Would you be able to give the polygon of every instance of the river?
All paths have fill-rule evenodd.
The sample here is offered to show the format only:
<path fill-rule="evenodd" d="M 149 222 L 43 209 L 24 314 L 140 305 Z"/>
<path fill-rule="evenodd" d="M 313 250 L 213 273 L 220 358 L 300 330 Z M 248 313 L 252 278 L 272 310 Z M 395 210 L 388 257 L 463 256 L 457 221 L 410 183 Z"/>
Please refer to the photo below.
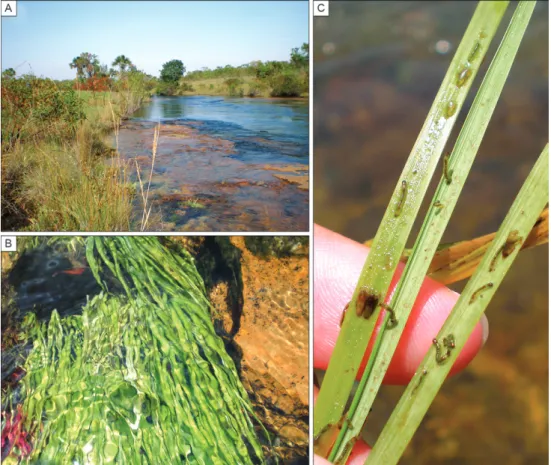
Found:
<path fill-rule="evenodd" d="M 153 160 L 153 171 L 148 201 L 152 208 L 147 230 L 154 231 L 283 231 L 297 232 L 308 230 L 308 188 L 309 178 L 308 101 L 283 99 L 259 99 L 201 96 L 182 96 L 178 97 L 155 97 L 123 123 L 115 142 L 123 159 L 130 162 L 132 179 L 137 189 L 135 208 L 136 218 L 141 219 L 144 205 L 135 166 L 140 167 L 140 178 L 146 190 Z M 156 150 L 153 150 L 154 132 L 159 125 L 159 135 Z"/>

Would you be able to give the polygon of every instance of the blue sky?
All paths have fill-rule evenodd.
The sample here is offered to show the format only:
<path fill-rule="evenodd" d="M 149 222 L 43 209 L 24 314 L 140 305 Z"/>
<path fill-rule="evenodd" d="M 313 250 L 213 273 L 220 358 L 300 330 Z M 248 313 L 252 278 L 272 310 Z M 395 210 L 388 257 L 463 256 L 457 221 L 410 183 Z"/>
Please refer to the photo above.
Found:
<path fill-rule="evenodd" d="M 14 68 L 20 75 L 32 71 L 35 75 L 59 79 L 73 79 L 74 71 L 67 65 L 81 52 L 97 54 L 101 63 L 111 64 L 115 57 L 122 54 L 128 56 L 139 69 L 156 76 L 164 63 L 173 59 L 181 59 L 188 71 L 209 67 L 244 64 L 254 60 L 288 60 L 291 49 L 308 41 L 308 1 L 220 1 L 166 1 L 21 1 L 17 2 L 18 16 L 2 18 L 2 69 Z"/>

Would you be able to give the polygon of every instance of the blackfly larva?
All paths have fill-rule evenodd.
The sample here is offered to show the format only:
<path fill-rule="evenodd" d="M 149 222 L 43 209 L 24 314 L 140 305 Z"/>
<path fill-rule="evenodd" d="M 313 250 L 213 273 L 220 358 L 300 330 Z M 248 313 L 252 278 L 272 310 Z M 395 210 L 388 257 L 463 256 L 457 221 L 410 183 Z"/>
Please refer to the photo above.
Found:
<path fill-rule="evenodd" d="M 443 162 L 443 175 L 448 185 L 451 184 L 453 171 L 449 169 L 449 160 L 450 156 L 449 154 L 445 154 Z"/>
<path fill-rule="evenodd" d="M 455 340 L 453 334 L 451 334 L 444 338 L 442 344 L 445 349 L 446 347 L 446 353 L 442 353 L 442 348 L 440 344 L 435 337 L 432 342 L 436 349 L 436 363 L 441 364 L 450 357 L 452 349 L 456 348 L 455 347 Z"/>
<path fill-rule="evenodd" d="M 493 287 L 493 283 L 488 283 L 478 289 L 474 292 L 473 293 L 469 302 L 469 304 L 472 304 L 485 290 L 490 289 Z"/>
<path fill-rule="evenodd" d="M 357 316 L 361 316 L 366 319 L 369 319 L 377 307 L 379 303 L 380 297 L 376 295 L 371 293 L 364 289 L 362 289 L 358 295 L 356 302 L 356 312 Z"/>
<path fill-rule="evenodd" d="M 346 313 L 350 304 L 350 302 L 346 304 L 342 312 L 341 318 L 340 321 L 339 326 L 342 327 Z"/>
<path fill-rule="evenodd" d="M 457 108 L 457 104 L 455 101 L 451 100 L 446 104 L 445 109 L 445 116 L 448 118 L 452 117 L 456 112 Z"/>
<path fill-rule="evenodd" d="M 394 216 L 396 217 L 400 216 L 402 210 L 406 200 L 407 194 L 407 183 L 404 179 L 402 182 L 400 193 L 400 199 L 398 204 L 396 208 Z"/>
<path fill-rule="evenodd" d="M 353 447 L 357 441 L 358 437 L 354 437 L 349 440 L 344 447 L 343 452 L 341 456 L 341 459 L 335 462 L 335 465 L 342 465 L 344 460 L 346 461 Z"/>
<path fill-rule="evenodd" d="M 472 71 L 469 66 L 467 66 L 461 70 L 458 74 L 457 80 L 456 84 L 458 88 L 464 86 L 471 76 L 472 75 Z"/>
<path fill-rule="evenodd" d="M 394 310 L 389 306 L 384 303 L 381 303 L 380 306 L 386 310 L 390 315 L 390 317 L 386 325 L 387 329 L 391 329 L 397 326 L 398 324 Z"/>
<path fill-rule="evenodd" d="M 519 244 L 522 244 L 523 240 L 518 234 L 518 230 L 513 230 L 515 231 L 510 232 L 506 241 L 503 245 L 497 252 L 492 261 L 490 265 L 489 271 L 493 272 L 497 264 L 499 257 L 501 256 L 505 259 L 512 253 Z"/>
<path fill-rule="evenodd" d="M 432 341 L 432 342 L 436 349 L 436 359 L 437 363 L 441 363 L 443 360 L 442 361 L 442 356 L 440 344 L 436 338 L 435 337 Z"/>
<path fill-rule="evenodd" d="M 424 379 L 428 372 L 426 369 L 423 369 L 423 370 L 420 377 L 418 382 L 413 389 L 411 393 L 411 396 L 413 396 L 419 387 L 422 383 Z"/>
<path fill-rule="evenodd" d="M 507 239 L 502 251 L 503 258 L 507 258 L 514 251 L 518 244 L 523 242 L 523 238 L 519 236 L 518 230 L 513 230 L 515 231 L 510 232 Z"/>
<path fill-rule="evenodd" d="M 447 348 L 451 350 L 451 349 L 455 348 L 455 339 L 453 335 L 454 334 L 450 334 L 446 337 L 444 337 L 443 341 L 443 345 Z"/>
<path fill-rule="evenodd" d="M 468 61 L 472 63 L 477 57 L 481 47 L 480 42 L 476 42 L 468 58 Z"/>
<path fill-rule="evenodd" d="M 440 201 L 436 201 L 433 205 L 435 206 L 433 207 L 440 209 L 444 207 L 444 206 Z"/>

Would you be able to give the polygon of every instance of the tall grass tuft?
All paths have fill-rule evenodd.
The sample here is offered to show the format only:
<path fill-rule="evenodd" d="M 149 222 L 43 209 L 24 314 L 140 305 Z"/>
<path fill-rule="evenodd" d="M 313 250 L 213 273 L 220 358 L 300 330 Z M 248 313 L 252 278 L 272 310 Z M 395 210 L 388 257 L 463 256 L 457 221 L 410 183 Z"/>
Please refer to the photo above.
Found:
<path fill-rule="evenodd" d="M 127 231 L 131 229 L 132 217 L 132 203 L 135 193 L 129 181 L 128 167 L 118 154 L 118 132 L 121 121 L 137 109 L 147 95 L 143 83 L 137 77 L 118 92 L 94 92 L 60 89 L 50 80 L 26 76 L 18 79 L 9 79 L 2 83 L 2 204 L 3 210 L 2 225 L 4 230 L 21 229 L 40 231 Z M 114 131 L 117 150 L 113 151 L 105 139 Z"/>

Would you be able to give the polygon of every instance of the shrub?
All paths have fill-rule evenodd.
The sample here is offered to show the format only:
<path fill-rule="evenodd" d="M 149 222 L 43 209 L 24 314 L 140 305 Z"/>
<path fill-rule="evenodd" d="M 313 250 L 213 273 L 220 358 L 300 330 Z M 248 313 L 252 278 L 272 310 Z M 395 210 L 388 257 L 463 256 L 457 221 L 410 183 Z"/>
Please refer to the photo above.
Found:
<path fill-rule="evenodd" d="M 165 82 L 163 81 L 159 81 L 157 85 L 156 92 L 158 95 L 165 96 L 170 96 L 175 95 L 177 88 L 177 84 Z"/>
<path fill-rule="evenodd" d="M 182 82 L 180 86 L 180 90 L 186 92 L 194 92 L 194 88 L 193 87 L 190 83 L 184 82 Z"/>
<path fill-rule="evenodd" d="M 300 77 L 299 73 L 292 71 L 287 71 L 273 76 L 271 80 L 272 91 L 271 95 L 274 97 L 296 97 L 300 96 L 303 90 L 303 81 Z"/>
<path fill-rule="evenodd" d="M 106 76 L 99 76 L 95 75 L 85 80 L 79 80 L 74 83 L 74 89 L 83 90 L 87 90 L 97 92 L 102 92 L 110 90 L 111 86 L 111 79 Z"/>
<path fill-rule="evenodd" d="M 2 126 L 1 144 L 3 152 L 12 150 L 16 143 L 28 138 L 55 136 L 67 137 L 73 135 L 79 121 L 84 120 L 86 116 L 83 109 L 83 102 L 73 90 L 61 91 L 53 81 L 32 76 L 25 76 L 18 79 L 11 79 L 2 81 L 2 100 L 1 104 Z"/>
<path fill-rule="evenodd" d="M 228 88 L 230 98 L 231 97 L 243 97 L 244 93 L 244 89 L 241 87 L 237 88 L 243 84 L 243 82 L 241 79 L 235 78 L 228 78 L 224 83 Z"/>
<path fill-rule="evenodd" d="M 247 95 L 250 97 L 257 97 L 262 96 L 263 92 L 267 91 L 268 87 L 266 84 L 257 81 L 255 82 L 251 82 L 249 83 L 249 87 Z"/>

